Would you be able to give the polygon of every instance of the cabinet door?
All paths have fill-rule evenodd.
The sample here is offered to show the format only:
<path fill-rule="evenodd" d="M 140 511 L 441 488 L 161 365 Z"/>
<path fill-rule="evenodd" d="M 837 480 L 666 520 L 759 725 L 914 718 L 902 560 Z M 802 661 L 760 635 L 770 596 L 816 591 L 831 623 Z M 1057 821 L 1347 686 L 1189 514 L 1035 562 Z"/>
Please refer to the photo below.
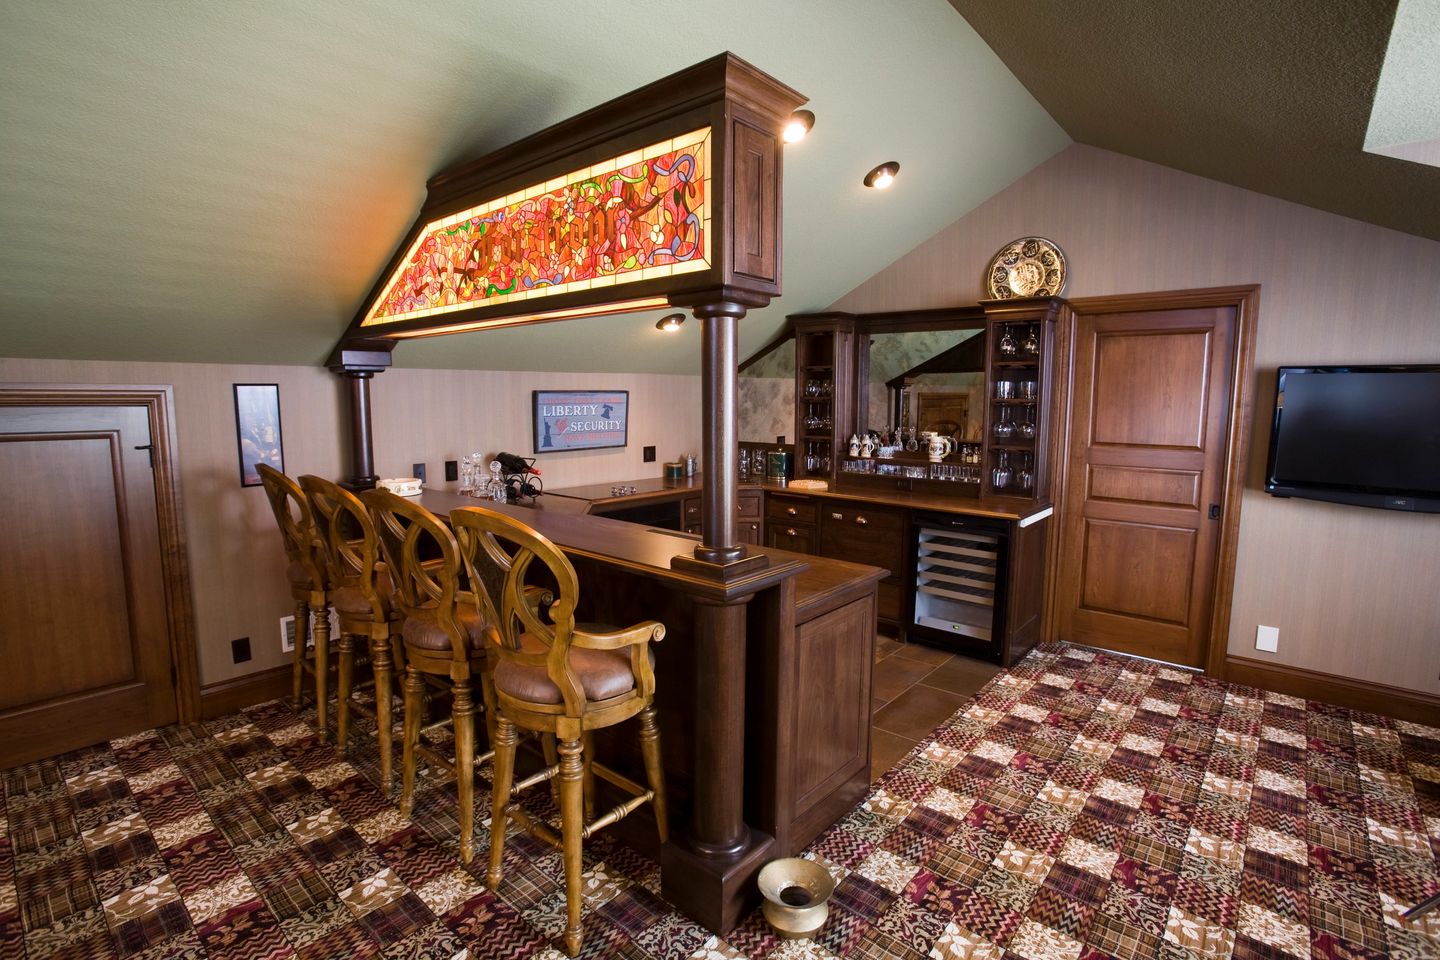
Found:
<path fill-rule="evenodd" d="M 812 525 L 799 523 L 787 524 L 773 520 L 766 526 L 766 542 L 768 546 L 802 553 L 815 553 L 815 531 Z"/>
<path fill-rule="evenodd" d="M 760 545 L 760 525 L 758 521 L 748 521 L 743 519 L 738 522 L 737 527 L 738 538 L 741 543 L 756 545 Z"/>

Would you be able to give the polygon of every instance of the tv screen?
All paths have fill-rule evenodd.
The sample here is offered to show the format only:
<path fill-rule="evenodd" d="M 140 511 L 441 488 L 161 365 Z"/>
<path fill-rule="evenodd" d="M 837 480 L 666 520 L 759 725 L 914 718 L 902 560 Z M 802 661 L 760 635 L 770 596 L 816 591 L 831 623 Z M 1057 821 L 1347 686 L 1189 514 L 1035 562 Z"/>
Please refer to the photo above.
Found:
<path fill-rule="evenodd" d="M 1440 512 L 1440 365 L 1409 366 L 1317 367 L 1281 367 L 1279 373 L 1265 490 L 1273 494 L 1397 509 Z"/>

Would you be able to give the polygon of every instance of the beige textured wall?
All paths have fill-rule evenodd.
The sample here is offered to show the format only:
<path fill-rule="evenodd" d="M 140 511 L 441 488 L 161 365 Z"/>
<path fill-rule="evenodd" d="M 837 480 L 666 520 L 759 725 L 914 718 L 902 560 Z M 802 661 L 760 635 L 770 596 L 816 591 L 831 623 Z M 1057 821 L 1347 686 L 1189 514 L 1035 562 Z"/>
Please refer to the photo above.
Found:
<path fill-rule="evenodd" d="M 856 312 L 944 306 L 974 301 L 983 294 L 982 273 L 993 253 L 1015 237 L 1040 234 L 1056 242 L 1068 256 L 1070 297 L 1255 283 L 1262 284 L 1256 351 L 1256 420 L 1244 499 L 1229 649 L 1233 654 L 1433 693 L 1440 690 L 1440 517 L 1271 498 L 1261 490 L 1275 367 L 1284 364 L 1339 362 L 1440 362 L 1440 244 L 1355 221 L 1086 146 L 1074 144 L 834 303 L 833 309 Z M 1254 651 L 1254 635 L 1260 622 L 1281 628 L 1278 655 Z"/>
<path fill-rule="evenodd" d="M 196 618 L 201 683 L 213 683 L 283 664 L 278 619 L 292 611 L 278 534 L 261 487 L 239 487 L 232 386 L 236 382 L 279 383 L 286 472 L 341 477 L 348 469 L 346 402 L 342 381 L 321 367 L 45 360 L 0 358 L 0 381 L 174 385 L 183 502 Z M 384 475 L 408 474 L 412 462 L 428 462 L 430 474 L 443 487 L 443 461 L 478 448 L 487 453 L 502 449 L 529 456 L 530 390 L 557 388 L 623 388 L 631 390 L 630 444 L 625 448 L 540 457 L 538 464 L 549 487 L 660 475 L 659 463 L 641 464 L 641 446 L 655 444 L 660 462 L 686 450 L 698 452 L 700 411 L 697 376 L 568 374 L 392 369 L 372 382 L 376 468 Z M 249 635 L 254 659 L 239 666 L 231 662 L 230 640 Z"/>

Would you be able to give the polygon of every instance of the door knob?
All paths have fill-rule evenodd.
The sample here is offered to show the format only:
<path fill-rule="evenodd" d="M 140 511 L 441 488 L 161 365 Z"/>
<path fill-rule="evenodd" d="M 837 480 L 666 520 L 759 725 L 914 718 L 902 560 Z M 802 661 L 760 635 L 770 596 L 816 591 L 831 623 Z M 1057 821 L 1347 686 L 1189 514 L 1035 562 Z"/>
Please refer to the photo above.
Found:
<path fill-rule="evenodd" d="M 786 515 L 793 516 L 797 515 L 797 510 L 793 507 L 786 507 Z"/>
<path fill-rule="evenodd" d="M 1216 520 L 1220 518 L 1221 512 L 1219 504 L 1212 503 L 1209 507 L 1209 511 L 1208 515 L 1210 520 Z"/>
<path fill-rule="evenodd" d="M 858 525 L 866 525 L 869 521 L 863 516 L 857 516 L 855 519 L 855 523 Z"/>

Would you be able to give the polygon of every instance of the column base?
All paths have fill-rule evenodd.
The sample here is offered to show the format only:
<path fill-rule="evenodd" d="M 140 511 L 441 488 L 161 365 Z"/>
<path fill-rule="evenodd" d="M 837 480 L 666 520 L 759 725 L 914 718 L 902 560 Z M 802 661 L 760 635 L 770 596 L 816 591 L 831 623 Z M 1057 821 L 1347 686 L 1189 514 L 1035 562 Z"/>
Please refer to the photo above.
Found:
<path fill-rule="evenodd" d="M 747 553 L 742 554 L 738 559 L 724 563 L 715 563 L 703 560 L 691 554 L 682 554 L 672 557 L 671 562 L 672 569 L 723 582 L 727 582 L 753 574 L 768 567 L 769 558 L 763 554 L 751 554 Z"/>
<path fill-rule="evenodd" d="M 775 840 L 768 835 L 751 829 L 744 847 L 734 858 L 714 859 L 703 856 L 676 842 L 664 844 L 661 853 L 662 898 L 708 930 L 722 936 L 728 934 L 761 899 L 754 879 L 760 868 L 776 856 Z"/>

